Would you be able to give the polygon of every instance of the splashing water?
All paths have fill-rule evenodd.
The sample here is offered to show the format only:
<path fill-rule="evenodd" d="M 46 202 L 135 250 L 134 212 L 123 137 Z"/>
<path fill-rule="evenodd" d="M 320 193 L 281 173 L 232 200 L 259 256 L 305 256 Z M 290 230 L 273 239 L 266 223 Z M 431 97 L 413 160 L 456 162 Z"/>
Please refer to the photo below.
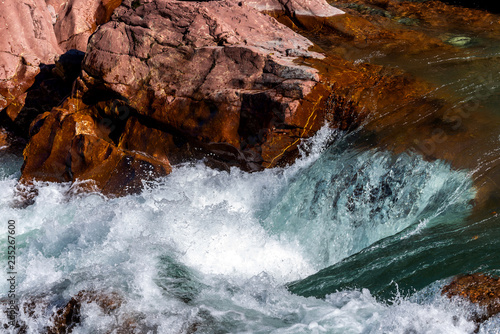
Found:
<path fill-rule="evenodd" d="M 48 183 L 38 185 L 39 193 L 34 204 L 26 209 L 16 209 L 11 206 L 17 174 L 13 173 L 20 160 L 5 160 L 1 172 L 0 216 L 17 221 L 17 255 L 19 304 L 33 302 L 49 306 L 36 308 L 30 316 L 22 310 L 19 320 L 25 324 L 29 333 L 43 332 L 52 322 L 50 310 L 60 307 L 81 290 L 114 291 L 124 298 L 122 306 L 113 315 L 102 311 L 95 302 L 82 304 L 80 325 L 73 329 L 73 333 L 104 333 L 119 329 L 121 323 L 133 322 L 140 333 L 400 333 L 405 332 L 466 333 L 476 328 L 467 320 L 467 311 L 439 296 L 438 289 L 428 293 L 429 298 L 398 298 L 393 302 L 378 300 L 366 289 L 340 291 L 327 294 L 325 299 L 307 298 L 292 294 L 286 288 L 286 283 L 304 278 L 361 250 L 379 240 L 399 234 L 398 238 L 420 233 L 444 215 L 455 214 L 468 215 L 474 191 L 467 173 L 453 170 L 443 162 L 426 162 L 416 155 L 406 154 L 394 156 L 387 152 L 369 151 L 362 152 L 351 149 L 341 135 L 323 129 L 309 145 L 310 154 L 292 166 L 250 174 L 234 169 L 229 173 L 212 170 L 199 163 L 179 166 L 171 175 L 147 186 L 142 194 L 110 199 L 96 193 L 67 196 L 69 185 Z M 0 292 L 8 289 L 5 270 L 0 278 Z M 0 244 L 4 264 L 7 257 L 5 233 Z M 325 149 L 325 144 L 333 134 L 339 136 L 335 144 Z M 4 313 L 0 311 L 0 319 L 4 324 L 8 321 Z"/>

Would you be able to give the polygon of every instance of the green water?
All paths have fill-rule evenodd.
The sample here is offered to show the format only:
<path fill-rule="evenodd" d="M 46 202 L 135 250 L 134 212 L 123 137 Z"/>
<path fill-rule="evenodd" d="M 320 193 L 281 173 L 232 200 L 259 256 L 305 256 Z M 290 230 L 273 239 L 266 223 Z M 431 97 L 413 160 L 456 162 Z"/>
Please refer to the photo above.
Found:
<path fill-rule="evenodd" d="M 470 36 L 469 42 L 452 50 L 434 50 L 415 55 L 397 53 L 385 54 L 374 51 L 363 60 L 381 65 L 398 68 L 415 77 L 426 81 L 434 87 L 432 97 L 444 100 L 448 107 L 435 115 L 434 129 L 445 134 L 440 141 L 429 141 L 427 129 L 421 136 L 417 134 L 417 140 L 431 143 L 434 147 L 407 146 L 407 151 L 416 152 L 428 160 L 441 159 L 450 163 L 455 170 L 468 171 L 477 191 L 476 199 L 471 202 L 472 209 L 468 211 L 447 208 L 429 220 L 425 227 L 417 229 L 410 227 L 376 242 L 335 264 L 330 266 L 307 278 L 288 284 L 290 291 L 305 296 L 323 297 L 338 291 L 367 288 L 381 300 L 391 300 L 396 294 L 411 295 L 438 281 L 446 281 L 458 274 L 481 272 L 500 275 L 500 215 L 500 157 L 500 39 L 459 32 L 426 31 L 432 35 L 444 40 L 459 36 Z M 414 134 L 410 127 L 418 128 L 420 123 L 416 122 L 410 125 L 403 125 L 389 133 L 404 138 L 406 132 Z"/>

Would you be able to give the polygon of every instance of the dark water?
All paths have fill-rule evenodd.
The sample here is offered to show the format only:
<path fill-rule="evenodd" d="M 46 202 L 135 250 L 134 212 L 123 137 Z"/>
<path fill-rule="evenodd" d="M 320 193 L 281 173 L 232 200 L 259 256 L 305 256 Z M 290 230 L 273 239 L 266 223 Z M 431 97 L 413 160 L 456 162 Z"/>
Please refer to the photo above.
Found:
<path fill-rule="evenodd" d="M 441 0 L 441 1 L 451 5 L 460 6 L 469 8 L 486 10 L 493 13 L 500 13 L 500 7 L 498 3 L 494 1 L 482 0 Z"/>

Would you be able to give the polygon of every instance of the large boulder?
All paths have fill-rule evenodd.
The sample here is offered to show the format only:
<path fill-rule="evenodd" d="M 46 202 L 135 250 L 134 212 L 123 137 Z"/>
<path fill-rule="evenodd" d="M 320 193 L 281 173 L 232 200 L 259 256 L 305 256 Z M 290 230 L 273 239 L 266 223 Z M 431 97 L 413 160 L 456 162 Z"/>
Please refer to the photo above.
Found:
<path fill-rule="evenodd" d="M 313 44 L 270 17 L 241 2 L 228 1 L 194 2 L 156 0 L 141 3 L 126 1 L 118 8 L 110 22 L 101 26 L 91 38 L 74 94 L 64 105 L 39 117 L 32 125 L 30 142 L 26 149 L 22 181 L 40 179 L 59 182 L 91 179 L 103 193 L 120 195 L 137 189 L 145 175 L 164 175 L 170 171 L 169 161 L 179 162 L 193 157 L 198 158 L 208 154 L 210 165 L 225 169 L 235 165 L 250 171 L 276 165 L 286 158 L 286 151 L 298 145 L 300 138 L 309 136 L 319 129 L 325 120 L 324 105 L 329 94 L 329 86 L 322 82 L 315 68 L 295 63 L 299 59 L 323 58 L 320 54 L 308 50 Z"/>
<path fill-rule="evenodd" d="M 91 95 L 96 86 L 123 97 L 139 116 L 154 122 L 156 127 L 175 132 L 203 143 L 218 142 L 227 143 L 238 149 L 249 149 L 262 142 L 263 138 L 256 138 L 260 130 L 271 128 L 269 124 L 272 120 L 276 126 L 292 128 L 304 128 L 307 111 L 301 112 L 304 99 L 318 83 L 319 77 L 315 69 L 293 63 L 296 57 L 322 57 L 307 50 L 313 43 L 278 23 L 273 19 L 241 3 L 219 1 L 209 2 L 155 1 L 136 8 L 122 6 L 117 11 L 116 19 L 105 25 L 92 37 L 83 66 L 85 72 L 82 79 L 87 95 Z"/>

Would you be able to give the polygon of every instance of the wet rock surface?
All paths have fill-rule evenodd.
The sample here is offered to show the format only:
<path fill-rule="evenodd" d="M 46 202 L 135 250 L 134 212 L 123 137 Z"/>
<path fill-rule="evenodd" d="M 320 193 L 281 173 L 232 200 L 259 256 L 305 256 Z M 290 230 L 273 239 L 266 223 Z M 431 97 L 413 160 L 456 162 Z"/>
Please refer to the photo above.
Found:
<path fill-rule="evenodd" d="M 442 289 L 442 294 L 450 298 L 461 298 L 466 300 L 481 307 L 482 311 L 472 315 L 474 321 L 480 323 L 485 321 L 496 314 L 500 313 L 500 279 L 483 274 L 476 273 L 457 277 Z"/>
<path fill-rule="evenodd" d="M 320 79 L 317 69 L 295 63 L 297 56 L 308 58 L 323 58 L 320 54 L 307 50 L 314 44 L 267 16 L 244 4 L 229 2 L 174 2 L 157 0 L 138 6 L 127 0 L 116 11 L 112 20 L 103 26 L 92 36 L 73 98 L 49 114 L 40 117 L 32 124 L 30 144 L 26 147 L 22 181 L 42 178 L 53 181 L 74 181 L 78 179 L 91 179 L 106 193 L 123 194 L 111 185 L 115 182 L 101 177 L 115 172 L 123 177 L 134 163 L 113 160 L 116 152 L 137 152 L 134 161 L 148 159 L 155 176 L 168 173 L 168 160 L 179 162 L 208 155 L 209 164 L 226 170 L 235 165 L 250 171 L 276 165 L 288 147 L 297 146 L 300 138 L 311 135 L 322 125 L 324 118 L 317 105 L 325 103 L 329 89 Z M 139 180 L 144 176 L 138 171 L 147 164 L 136 163 L 139 169 L 124 179 Z M 40 138 L 55 138 L 42 144 Z M 103 163 L 111 158 L 113 162 Z"/>
<path fill-rule="evenodd" d="M 115 144 L 109 137 L 108 129 L 95 122 L 92 115 L 96 110 L 83 104 L 79 100 L 69 99 L 62 106 L 41 115 L 33 122 L 30 135 L 31 139 L 24 152 L 26 158 L 21 179 L 22 183 L 28 184 L 32 181 L 41 179 L 54 182 L 66 182 L 80 180 L 92 181 L 78 186 L 90 190 L 99 190 L 106 194 L 123 195 L 137 192 L 142 188 L 143 182 L 161 176 L 167 175 L 171 170 L 168 160 L 159 160 L 146 154 L 119 148 Z"/>
<path fill-rule="evenodd" d="M 94 303 L 106 314 L 111 314 L 121 307 L 124 302 L 120 295 L 116 293 L 108 293 L 110 294 L 82 290 L 76 296 L 72 297 L 64 307 L 55 311 L 52 317 L 53 326 L 49 327 L 47 333 L 50 334 L 54 334 L 71 333 L 76 326 L 81 322 L 81 309 L 84 304 Z"/>
<path fill-rule="evenodd" d="M 2 323 L 2 327 L 6 329 L 14 329 L 16 333 L 23 334 L 30 332 L 28 328 L 33 329 L 26 324 L 31 320 L 35 322 L 49 313 L 50 319 L 42 328 L 38 327 L 39 332 L 50 334 L 68 334 L 73 332 L 84 320 L 83 309 L 92 305 L 96 306 L 98 311 L 104 314 L 115 316 L 116 320 L 113 333 L 131 333 L 135 330 L 147 330 L 144 326 L 140 326 L 134 316 L 135 315 L 120 312 L 125 302 L 122 296 L 115 292 L 111 292 L 92 290 L 82 290 L 68 300 L 62 302 L 49 296 L 36 296 L 20 302 L 17 311 L 20 316 L 18 316 L 16 325 L 13 327 Z M 0 303 L 8 302 L 1 299 Z"/>

